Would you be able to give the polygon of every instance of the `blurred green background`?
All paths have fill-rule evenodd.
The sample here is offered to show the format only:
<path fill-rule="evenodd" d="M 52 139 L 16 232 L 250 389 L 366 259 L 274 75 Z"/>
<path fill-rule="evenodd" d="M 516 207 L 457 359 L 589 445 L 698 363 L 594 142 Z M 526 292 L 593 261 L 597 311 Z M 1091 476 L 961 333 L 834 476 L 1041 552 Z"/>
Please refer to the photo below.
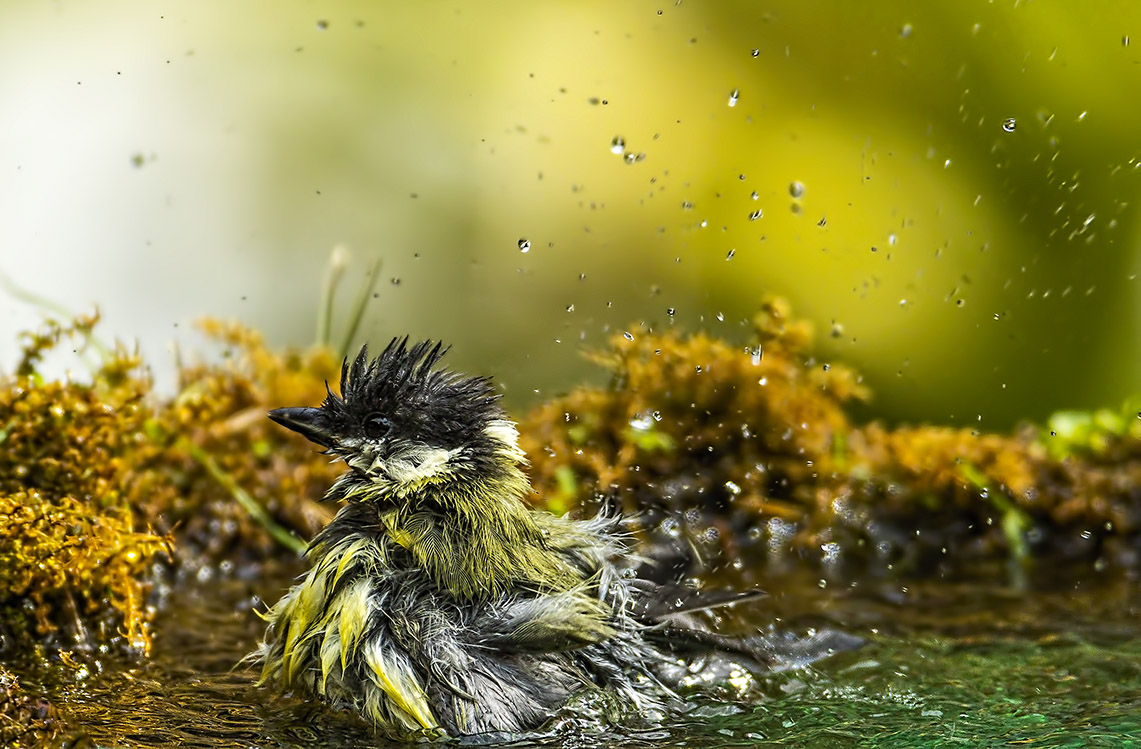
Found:
<path fill-rule="evenodd" d="M 703 330 L 746 344 L 749 319 L 765 291 L 784 295 L 817 324 L 821 361 L 846 361 L 862 371 L 877 396 L 865 415 L 1005 429 L 1021 418 L 1041 419 L 1054 409 L 1115 405 L 1140 389 L 1141 247 L 1135 202 L 1141 170 L 1141 6 L 1125 2 L 654 2 L 230 2 L 202 0 L 9 1 L 0 6 L 0 269 L 17 284 L 76 308 L 99 303 L 111 334 L 140 341 L 161 379 L 170 377 L 171 341 L 195 347 L 189 322 L 203 315 L 239 317 L 281 344 L 312 341 L 322 277 L 332 246 L 350 247 L 356 274 L 377 254 L 384 274 L 360 337 L 378 343 L 405 333 L 453 342 L 455 367 L 495 374 L 515 409 L 601 374 L 582 359 L 583 350 L 639 323 Z M 34 324 L 39 312 L 6 296 L 0 302 L 0 365 L 12 367 L 15 331 Z M 355 289 L 351 277 L 338 301 L 343 320 Z"/>

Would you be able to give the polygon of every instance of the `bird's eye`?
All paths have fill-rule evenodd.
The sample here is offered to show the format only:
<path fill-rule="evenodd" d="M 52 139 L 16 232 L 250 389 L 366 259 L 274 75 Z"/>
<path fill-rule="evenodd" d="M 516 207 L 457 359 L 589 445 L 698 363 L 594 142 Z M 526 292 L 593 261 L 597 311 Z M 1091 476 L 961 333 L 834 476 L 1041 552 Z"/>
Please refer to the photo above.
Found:
<path fill-rule="evenodd" d="M 388 433 L 391 427 L 391 422 L 385 415 L 378 413 L 373 413 L 365 418 L 363 427 L 365 435 L 371 439 L 381 439 Z"/>

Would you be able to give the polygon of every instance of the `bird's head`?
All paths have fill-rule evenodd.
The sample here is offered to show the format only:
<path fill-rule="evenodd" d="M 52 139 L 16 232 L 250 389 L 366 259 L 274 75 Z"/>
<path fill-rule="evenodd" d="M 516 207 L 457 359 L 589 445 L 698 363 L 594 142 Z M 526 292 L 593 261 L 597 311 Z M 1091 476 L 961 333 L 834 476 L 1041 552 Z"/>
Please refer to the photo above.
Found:
<path fill-rule="evenodd" d="M 483 482 L 516 481 L 520 475 L 518 465 L 524 461 L 514 424 L 507 420 L 498 402 L 499 396 L 488 377 L 465 377 L 435 366 L 447 351 L 441 344 L 425 341 L 409 346 L 407 338 L 392 340 L 380 355 L 370 360 L 366 345 L 352 361 L 344 360 L 339 395 L 330 390 L 321 407 L 281 408 L 268 413 L 273 421 L 297 432 L 324 448 L 326 453 L 343 459 L 352 470 L 339 485 L 339 496 L 346 499 L 404 498 L 423 490 L 436 494 L 453 482 L 460 486 Z"/>

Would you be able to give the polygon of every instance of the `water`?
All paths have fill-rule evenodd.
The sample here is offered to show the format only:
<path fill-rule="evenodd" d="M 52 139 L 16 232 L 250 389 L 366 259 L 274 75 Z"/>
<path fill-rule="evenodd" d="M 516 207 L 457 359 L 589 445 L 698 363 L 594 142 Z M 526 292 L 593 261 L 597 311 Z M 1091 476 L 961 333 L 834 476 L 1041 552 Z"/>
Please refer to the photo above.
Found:
<path fill-rule="evenodd" d="M 1014 742 L 1038 746 L 1141 746 L 1141 584 L 1125 575 L 1108 580 L 1058 582 L 1066 576 L 1058 572 L 1027 581 L 1028 591 L 1010 587 L 999 572 L 989 584 L 976 581 L 902 583 L 892 580 L 821 584 L 815 577 L 794 569 L 762 583 L 771 595 L 735 614 L 725 626 L 742 632 L 764 627 L 802 636 L 824 627 L 866 638 L 865 647 L 762 677 L 739 689 L 726 685 L 689 699 L 683 713 L 650 725 L 600 726 L 588 716 L 562 715 L 552 732 L 515 737 L 513 745 L 603 747 L 760 746 L 867 747 L 1005 746 Z M 182 591 L 158 618 L 153 656 L 146 662 L 110 657 L 96 661 L 91 676 L 77 685 L 60 676 L 64 668 L 44 674 L 18 669 L 25 689 L 41 686 L 64 716 L 83 728 L 86 740 L 97 746 L 267 747 L 389 745 L 356 717 L 255 687 L 256 671 L 239 663 L 261 635 L 263 624 L 252 612 L 255 593 L 272 600 L 291 578 L 278 574 L 255 584 L 227 579 Z"/>

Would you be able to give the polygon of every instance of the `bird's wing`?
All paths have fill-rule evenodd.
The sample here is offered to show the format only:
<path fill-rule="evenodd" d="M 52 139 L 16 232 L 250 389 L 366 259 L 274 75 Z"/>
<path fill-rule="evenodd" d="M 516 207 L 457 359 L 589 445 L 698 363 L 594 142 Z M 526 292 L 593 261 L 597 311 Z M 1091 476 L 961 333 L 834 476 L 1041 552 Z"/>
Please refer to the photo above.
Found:
<path fill-rule="evenodd" d="M 582 589 L 574 589 L 560 593 L 538 594 L 532 597 L 520 598 L 491 608 L 475 622 L 475 638 L 478 644 L 507 652 L 547 652 L 573 650 L 611 638 L 616 634 L 609 607 Z"/>

